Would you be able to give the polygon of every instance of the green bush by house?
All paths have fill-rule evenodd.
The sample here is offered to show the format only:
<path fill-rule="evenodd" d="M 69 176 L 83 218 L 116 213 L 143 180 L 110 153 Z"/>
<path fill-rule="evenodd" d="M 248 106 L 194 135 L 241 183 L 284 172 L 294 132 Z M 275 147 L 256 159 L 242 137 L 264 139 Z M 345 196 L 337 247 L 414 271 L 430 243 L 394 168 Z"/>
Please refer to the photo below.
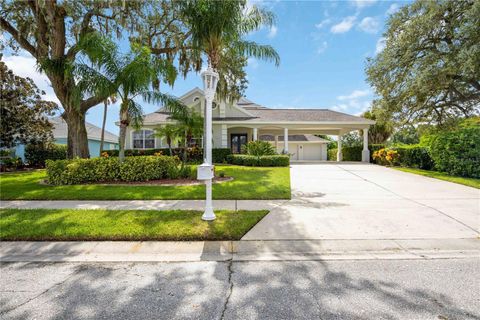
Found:
<path fill-rule="evenodd" d="M 161 152 L 162 155 L 170 156 L 170 150 L 167 148 L 162 148 L 158 149 L 129 149 L 125 150 L 125 156 L 144 156 L 153 155 L 157 153 Z M 228 148 L 212 148 L 212 158 L 214 163 L 225 163 L 227 156 L 231 154 L 231 150 Z M 187 162 L 194 162 L 198 163 L 203 161 L 203 150 L 200 148 L 193 147 L 195 148 L 187 148 Z M 173 148 L 172 151 L 173 155 L 176 156 L 182 157 L 184 152 L 184 148 Z M 104 152 L 110 156 L 118 156 L 118 150 L 109 150 Z"/>
<path fill-rule="evenodd" d="M 281 167 L 288 166 L 290 160 L 288 155 L 274 155 L 260 156 L 256 156 L 241 154 L 232 154 L 227 157 L 228 163 L 236 165 L 250 166 L 265 167 Z"/>
<path fill-rule="evenodd" d="M 88 159 L 60 160 L 55 161 L 47 160 L 46 163 L 47 179 L 50 184 L 59 185 L 68 185 L 89 183 L 102 182 L 123 181 L 127 182 L 138 181 L 145 181 L 170 178 L 172 179 L 192 177 L 193 173 L 192 167 L 186 166 L 181 166 L 178 157 L 162 156 L 138 156 L 136 157 L 127 157 L 123 163 L 120 163 L 119 159 L 115 157 L 104 157 Z"/>
<path fill-rule="evenodd" d="M 392 149 L 398 152 L 399 156 L 399 160 L 398 161 L 400 166 L 427 170 L 431 170 L 434 166 L 434 163 L 430 155 L 429 148 L 423 146 L 415 145 L 407 145 L 394 147 Z"/>
<path fill-rule="evenodd" d="M 266 141 L 256 140 L 258 141 L 251 141 L 246 144 L 242 146 L 242 153 L 253 156 L 260 156 L 275 155 L 276 153 L 274 146 L 270 143 Z"/>
<path fill-rule="evenodd" d="M 362 159 L 362 153 L 363 147 L 361 146 L 353 146 L 351 147 L 342 147 L 342 151 L 343 161 L 361 161 Z M 327 159 L 331 161 L 336 161 L 337 159 L 337 148 L 332 148 L 327 151 Z M 373 145 L 369 145 L 370 154 L 372 155 L 374 151 L 376 151 L 380 149 L 385 148 L 385 144 L 371 144 Z M 373 160 L 371 155 L 371 161 Z"/>
<path fill-rule="evenodd" d="M 30 144 L 26 145 L 25 150 L 25 158 L 27 163 L 31 166 L 40 167 L 44 167 L 46 160 L 59 160 L 66 159 L 67 155 L 67 146 L 65 145 L 55 144 Z"/>
<path fill-rule="evenodd" d="M 430 151 L 431 156 L 435 164 L 435 169 L 439 171 L 454 175 L 467 177 L 480 178 L 480 124 L 461 127 L 453 131 L 442 132 L 435 135 L 431 142 Z"/>

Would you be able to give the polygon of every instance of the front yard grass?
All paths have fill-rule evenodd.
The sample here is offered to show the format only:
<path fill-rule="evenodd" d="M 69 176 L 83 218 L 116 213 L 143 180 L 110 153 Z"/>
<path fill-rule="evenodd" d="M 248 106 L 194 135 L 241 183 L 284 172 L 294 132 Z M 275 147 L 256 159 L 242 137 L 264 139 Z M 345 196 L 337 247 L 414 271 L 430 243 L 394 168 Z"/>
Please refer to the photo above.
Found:
<path fill-rule="evenodd" d="M 61 209 L 0 209 L 0 240 L 53 241 L 120 240 L 130 241 L 163 240 L 168 241 L 191 240 L 238 240 L 267 214 L 268 210 L 250 211 L 216 211 L 217 220 L 210 222 L 201 220 L 202 212 L 198 211 L 171 210 L 165 211 L 139 210 L 95 210 Z"/>
<path fill-rule="evenodd" d="M 438 179 L 464 185 L 475 188 L 480 189 L 480 179 L 454 176 L 451 176 L 445 173 L 434 171 L 410 168 L 398 167 L 393 167 L 394 169 L 402 171 L 420 175 Z"/>
<path fill-rule="evenodd" d="M 45 169 L 27 172 L 13 173 L 5 173 L 0 175 L 0 199 L 5 200 L 165 200 L 169 199 L 174 200 L 205 199 L 205 185 L 184 186 L 126 185 L 103 185 L 99 184 L 83 185 L 52 186 L 40 184 L 41 180 L 46 179 Z M 223 172 L 227 176 L 234 177 L 232 181 L 213 185 L 213 199 L 235 199 L 239 200 L 252 199 L 290 199 L 290 172 L 289 167 L 248 167 L 224 165 L 216 165 L 216 172 Z"/>

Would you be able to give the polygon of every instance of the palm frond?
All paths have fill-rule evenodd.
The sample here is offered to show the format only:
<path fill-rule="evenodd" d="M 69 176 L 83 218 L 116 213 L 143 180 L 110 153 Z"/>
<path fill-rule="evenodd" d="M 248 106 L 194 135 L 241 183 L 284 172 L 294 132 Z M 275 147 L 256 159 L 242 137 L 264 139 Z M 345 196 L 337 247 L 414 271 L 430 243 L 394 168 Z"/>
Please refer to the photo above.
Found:
<path fill-rule="evenodd" d="M 273 61 L 277 67 L 280 63 L 280 56 L 272 46 L 268 45 L 262 45 L 255 43 L 257 42 L 243 40 L 236 42 L 234 46 L 234 50 L 237 50 L 240 55 L 254 57 L 262 60 Z"/>
<path fill-rule="evenodd" d="M 139 129 L 142 126 L 143 122 L 144 115 L 142 106 L 136 102 L 132 99 L 129 99 L 127 106 L 128 110 L 128 116 L 131 124 L 135 129 Z"/>

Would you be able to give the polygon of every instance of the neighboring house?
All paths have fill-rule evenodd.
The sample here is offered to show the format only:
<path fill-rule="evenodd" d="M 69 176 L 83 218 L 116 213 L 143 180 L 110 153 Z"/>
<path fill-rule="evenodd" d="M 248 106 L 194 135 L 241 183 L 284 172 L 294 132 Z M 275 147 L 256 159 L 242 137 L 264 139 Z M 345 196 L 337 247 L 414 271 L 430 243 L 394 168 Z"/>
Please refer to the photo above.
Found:
<path fill-rule="evenodd" d="M 376 122 L 371 120 L 326 109 L 277 109 L 264 107 L 246 99 L 242 98 L 233 104 L 220 101 L 213 102 L 213 148 L 229 148 L 235 153 L 239 153 L 242 145 L 253 140 L 265 140 L 275 145 L 277 152 L 289 153 L 292 160 L 327 160 L 327 141 L 316 136 L 318 134 L 339 136 L 355 130 L 362 130 L 367 133 L 364 137 L 364 149 L 362 155 L 364 161 L 369 161 L 368 140 L 368 128 Z M 165 140 L 154 136 L 154 128 L 172 122 L 167 111 L 161 108 L 157 111 L 146 115 L 141 130 L 136 130 L 130 127 L 127 130 L 126 149 L 167 148 Z M 178 99 L 203 115 L 205 104 L 204 95 L 202 89 L 195 88 Z M 342 155 L 340 150 L 337 159 L 341 161 Z"/>
<path fill-rule="evenodd" d="M 100 156 L 100 151 L 101 129 L 93 124 L 86 122 L 86 127 L 87 131 L 89 152 L 91 157 L 96 157 Z M 55 117 L 50 119 L 50 121 L 53 125 L 53 130 L 54 143 L 67 145 L 67 125 L 65 121 L 60 117 Z M 118 136 L 105 130 L 104 139 L 104 150 L 111 150 L 118 149 Z M 25 145 L 18 145 L 15 150 L 15 155 L 22 158 L 22 160 L 25 160 L 24 153 Z"/>

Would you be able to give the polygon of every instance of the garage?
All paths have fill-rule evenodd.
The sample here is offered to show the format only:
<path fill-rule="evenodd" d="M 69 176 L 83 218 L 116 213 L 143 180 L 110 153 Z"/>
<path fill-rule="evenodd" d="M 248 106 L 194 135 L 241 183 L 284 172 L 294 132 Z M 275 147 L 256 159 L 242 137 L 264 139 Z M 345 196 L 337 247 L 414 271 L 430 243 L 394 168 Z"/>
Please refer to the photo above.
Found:
<path fill-rule="evenodd" d="M 329 141 L 311 134 L 299 135 L 288 135 L 288 150 L 291 156 L 291 160 L 296 161 L 327 161 L 327 146 Z M 279 136 L 275 146 L 278 153 L 282 153 L 284 149 L 283 136 Z M 269 135 L 262 135 L 259 139 L 275 144 L 274 137 Z"/>

